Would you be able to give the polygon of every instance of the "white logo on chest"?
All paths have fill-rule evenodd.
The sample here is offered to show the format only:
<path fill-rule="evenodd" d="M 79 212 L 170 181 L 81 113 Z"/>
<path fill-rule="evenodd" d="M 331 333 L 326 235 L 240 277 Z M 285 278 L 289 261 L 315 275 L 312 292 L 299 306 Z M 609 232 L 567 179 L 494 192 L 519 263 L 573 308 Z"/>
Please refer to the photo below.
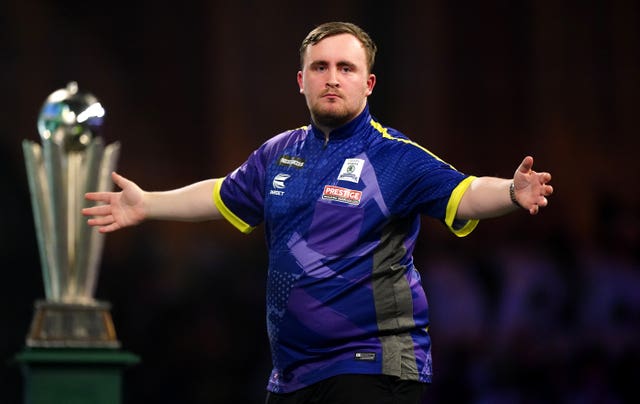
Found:
<path fill-rule="evenodd" d="M 346 159 L 340 171 L 338 178 L 339 181 L 349 181 L 355 183 L 359 182 L 362 171 L 364 164 L 364 159 L 351 158 L 350 159 Z"/>
<path fill-rule="evenodd" d="M 282 173 L 278 173 L 274 178 L 272 182 L 273 189 L 270 192 L 270 194 L 275 195 L 280 195 L 280 196 L 284 194 L 284 191 L 282 191 L 285 187 L 286 186 L 285 181 L 290 178 L 289 174 Z"/>

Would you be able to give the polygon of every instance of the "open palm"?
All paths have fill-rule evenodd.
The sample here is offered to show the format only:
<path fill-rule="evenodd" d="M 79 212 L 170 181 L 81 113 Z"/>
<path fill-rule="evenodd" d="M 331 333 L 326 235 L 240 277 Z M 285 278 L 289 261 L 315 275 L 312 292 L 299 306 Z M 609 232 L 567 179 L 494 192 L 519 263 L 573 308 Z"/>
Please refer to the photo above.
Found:
<path fill-rule="evenodd" d="M 95 206 L 83 209 L 82 214 L 86 216 L 93 216 L 88 221 L 88 225 L 95 226 L 103 233 L 112 232 L 122 228 L 137 225 L 145 219 L 144 191 L 133 182 L 125 178 L 114 172 L 112 175 L 112 181 L 122 190 L 118 192 L 91 192 L 86 194 L 85 199 L 98 202 L 99 204 Z"/>

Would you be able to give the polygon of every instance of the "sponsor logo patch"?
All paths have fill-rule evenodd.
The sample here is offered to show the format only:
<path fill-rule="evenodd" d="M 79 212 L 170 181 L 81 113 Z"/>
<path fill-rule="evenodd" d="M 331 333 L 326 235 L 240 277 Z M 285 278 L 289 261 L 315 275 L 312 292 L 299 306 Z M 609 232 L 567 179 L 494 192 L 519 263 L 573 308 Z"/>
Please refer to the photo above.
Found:
<path fill-rule="evenodd" d="M 332 200 L 342 202 L 353 205 L 359 205 L 361 200 L 362 195 L 362 191 L 353 190 L 346 188 L 330 185 L 325 185 L 322 197 L 322 199 L 328 200 Z"/>
<path fill-rule="evenodd" d="M 274 179 L 273 180 L 273 187 L 277 189 L 284 189 L 285 185 L 283 183 L 291 177 L 289 174 L 285 174 L 281 173 L 277 175 L 276 175 Z"/>
<path fill-rule="evenodd" d="M 338 180 L 348 181 L 352 182 L 357 183 L 359 182 L 361 173 L 364 165 L 364 159 L 351 158 L 350 159 L 346 159 L 339 173 Z"/>
<path fill-rule="evenodd" d="M 374 352 L 356 352 L 354 356 L 355 361 L 356 360 L 365 361 L 375 361 L 376 357 L 376 353 Z"/>
<path fill-rule="evenodd" d="M 278 165 L 283 166 L 298 168 L 299 169 L 304 167 L 305 161 L 305 160 L 299 157 L 294 157 L 286 155 L 282 155 L 278 160 Z"/>
<path fill-rule="evenodd" d="M 290 178 L 289 174 L 282 173 L 278 173 L 274 178 L 272 182 L 273 189 L 269 193 L 273 195 L 278 195 L 280 196 L 284 194 L 284 191 L 282 191 L 285 187 L 285 181 Z"/>

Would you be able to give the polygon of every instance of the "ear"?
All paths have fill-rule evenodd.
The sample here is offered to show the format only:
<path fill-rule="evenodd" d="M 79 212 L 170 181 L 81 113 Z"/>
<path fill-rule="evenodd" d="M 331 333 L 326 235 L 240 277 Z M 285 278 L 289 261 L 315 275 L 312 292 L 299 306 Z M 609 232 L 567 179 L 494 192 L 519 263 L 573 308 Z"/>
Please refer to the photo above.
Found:
<path fill-rule="evenodd" d="M 303 78 L 302 71 L 298 71 L 297 76 L 297 80 L 299 88 L 299 92 L 302 94 L 304 94 Z"/>
<path fill-rule="evenodd" d="M 376 82 L 376 77 L 374 74 L 370 74 L 368 78 L 366 83 L 367 85 L 367 90 L 366 94 L 367 96 L 371 95 L 375 86 Z"/>

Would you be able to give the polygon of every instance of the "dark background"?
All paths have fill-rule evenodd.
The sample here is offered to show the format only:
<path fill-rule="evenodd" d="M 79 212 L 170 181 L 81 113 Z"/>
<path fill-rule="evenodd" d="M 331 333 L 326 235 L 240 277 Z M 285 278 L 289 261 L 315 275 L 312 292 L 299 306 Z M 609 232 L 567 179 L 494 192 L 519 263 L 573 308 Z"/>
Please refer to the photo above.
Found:
<path fill-rule="evenodd" d="M 350 20 L 364 27 L 379 45 L 376 88 L 370 99 L 373 114 L 384 124 L 397 128 L 466 173 L 510 177 L 525 154 L 534 155 L 535 168 L 552 172 L 555 191 L 549 207 L 533 218 L 523 212 L 482 222 L 472 235 L 459 240 L 430 218 L 426 220 L 415 256 L 431 306 L 435 380 L 427 395 L 428 403 L 623 403 L 637 395 L 640 327 L 640 201 L 638 188 L 640 63 L 640 3 L 631 0 L 479 1 L 422 0 L 375 3 L 364 1 L 185 1 L 169 5 L 158 1 L 4 0 L 0 5 L 0 173 L 2 192 L 0 199 L 0 403 L 21 402 L 22 376 L 8 361 L 23 348 L 35 300 L 44 297 L 29 194 L 21 147 L 22 139 L 39 140 L 35 121 L 46 96 L 72 80 L 98 97 L 107 110 L 104 138 L 123 143 L 118 170 L 149 190 L 164 190 L 230 172 L 271 135 L 308 123 L 308 113 L 296 83 L 299 43 L 316 24 L 331 20 Z M 112 302 L 117 333 L 125 348 L 141 356 L 143 362 L 125 373 L 126 403 L 261 403 L 270 367 L 264 320 L 265 250 L 261 227 L 248 237 L 222 222 L 196 224 L 152 222 L 107 236 L 96 297 Z"/>

